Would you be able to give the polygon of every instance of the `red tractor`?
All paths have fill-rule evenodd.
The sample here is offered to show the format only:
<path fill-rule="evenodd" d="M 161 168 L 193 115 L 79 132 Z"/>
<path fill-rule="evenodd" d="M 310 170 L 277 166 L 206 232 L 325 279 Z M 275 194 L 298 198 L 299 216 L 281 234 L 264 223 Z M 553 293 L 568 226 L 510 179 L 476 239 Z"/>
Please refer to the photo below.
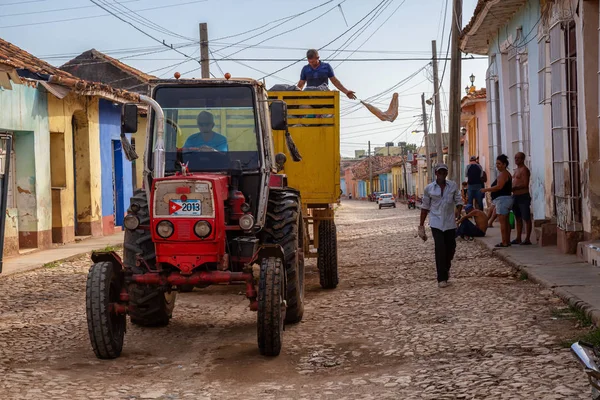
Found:
<path fill-rule="evenodd" d="M 166 326 L 172 316 L 177 293 L 216 284 L 244 284 L 251 309 L 257 312 L 258 346 L 261 354 L 274 357 L 280 353 L 284 323 L 296 323 L 302 319 L 304 307 L 304 272 L 302 211 L 299 192 L 289 187 L 285 175 L 278 174 L 286 160 L 283 154 L 274 155 L 272 129 L 287 129 L 287 107 L 283 101 L 269 101 L 263 84 L 251 79 L 205 79 L 201 80 L 161 80 L 153 83 L 152 97 L 140 96 L 140 102 L 150 105 L 144 161 L 144 189 L 135 192 L 126 216 L 123 260 L 115 252 L 96 252 L 88 275 L 86 289 L 86 306 L 89 335 L 95 355 L 101 359 L 117 358 L 122 350 L 128 313 L 132 324 L 143 326 Z M 124 134 L 137 132 L 137 105 L 124 105 L 122 119 L 122 141 L 129 160 L 137 157 Z"/>

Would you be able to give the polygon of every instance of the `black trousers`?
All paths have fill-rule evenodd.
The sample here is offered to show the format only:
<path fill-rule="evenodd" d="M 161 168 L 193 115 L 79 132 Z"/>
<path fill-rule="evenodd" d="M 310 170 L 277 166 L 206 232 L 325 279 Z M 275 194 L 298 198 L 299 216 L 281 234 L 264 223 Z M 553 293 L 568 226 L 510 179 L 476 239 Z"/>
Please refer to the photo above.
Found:
<path fill-rule="evenodd" d="M 455 254 L 456 246 L 456 229 L 444 231 L 435 228 L 431 228 L 435 244 L 435 254 L 437 273 L 437 278 L 438 282 L 447 281 L 449 277 L 449 273 L 451 266 L 451 262 Z"/>

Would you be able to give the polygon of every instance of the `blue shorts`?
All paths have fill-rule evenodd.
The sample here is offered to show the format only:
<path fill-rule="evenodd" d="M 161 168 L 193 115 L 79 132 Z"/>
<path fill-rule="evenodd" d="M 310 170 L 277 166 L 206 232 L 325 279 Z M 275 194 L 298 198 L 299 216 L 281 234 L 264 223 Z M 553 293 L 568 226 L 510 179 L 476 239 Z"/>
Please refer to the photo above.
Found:
<path fill-rule="evenodd" d="M 512 208 L 513 204 L 513 200 L 512 196 L 501 196 L 493 200 L 493 203 L 496 207 L 496 213 L 499 215 L 508 215 L 510 212 Z"/>

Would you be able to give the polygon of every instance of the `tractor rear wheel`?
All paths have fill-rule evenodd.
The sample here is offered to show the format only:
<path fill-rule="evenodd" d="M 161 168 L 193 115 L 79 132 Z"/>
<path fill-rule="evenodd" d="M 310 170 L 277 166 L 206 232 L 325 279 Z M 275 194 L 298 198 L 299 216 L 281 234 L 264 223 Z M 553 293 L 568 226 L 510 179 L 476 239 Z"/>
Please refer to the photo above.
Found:
<path fill-rule="evenodd" d="M 126 315 L 113 312 L 110 304 L 119 302 L 121 289 L 123 284 L 123 277 L 121 272 L 117 270 L 111 262 L 100 262 L 92 265 L 89 271 L 86 284 L 86 311 L 89 337 L 95 354 L 99 359 L 113 359 L 119 357 L 122 351 L 126 326 Z"/>
<path fill-rule="evenodd" d="M 142 326 L 166 326 L 171 318 L 176 298 L 176 292 L 165 292 L 154 286 L 132 283 L 128 285 L 129 299 L 132 306 L 130 310 L 131 323 Z M 154 267 L 156 260 L 155 248 L 150 231 L 140 229 L 133 231 L 126 229 L 124 237 L 124 265 L 128 272 L 139 274 L 147 272 L 144 266 L 136 267 L 136 256 L 140 255 L 150 267 Z M 143 188 L 135 191 L 134 195 L 131 199 L 131 204 L 136 203 L 140 208 L 136 214 L 139 218 L 141 225 L 149 225 L 150 221 L 147 197 Z M 127 212 L 132 213 L 131 207 Z"/>
<path fill-rule="evenodd" d="M 321 287 L 325 289 L 332 289 L 337 287 L 339 281 L 338 274 L 337 240 L 336 226 L 333 220 L 323 220 L 319 222 L 318 235 L 318 259 L 317 263 L 318 267 Z"/>
<path fill-rule="evenodd" d="M 300 197 L 297 191 L 290 189 L 271 190 L 268 205 L 266 225 L 264 229 L 265 234 L 264 239 L 265 243 L 281 245 L 284 252 L 285 278 L 286 290 L 285 297 L 287 306 L 285 323 L 297 323 L 302 320 L 304 311 L 304 277 L 303 224 Z"/>
<path fill-rule="evenodd" d="M 257 333 L 259 351 L 262 355 L 269 356 L 275 356 L 279 355 L 281 349 L 286 309 L 284 298 L 284 279 L 283 260 L 277 257 L 271 257 L 261 260 L 258 294 Z"/>

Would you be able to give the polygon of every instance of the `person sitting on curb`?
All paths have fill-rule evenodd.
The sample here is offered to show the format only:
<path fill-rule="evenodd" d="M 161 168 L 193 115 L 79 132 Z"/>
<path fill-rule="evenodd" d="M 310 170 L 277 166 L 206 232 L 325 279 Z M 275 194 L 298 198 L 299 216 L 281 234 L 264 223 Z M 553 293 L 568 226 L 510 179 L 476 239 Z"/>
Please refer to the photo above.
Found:
<path fill-rule="evenodd" d="M 469 203 L 464 209 L 466 214 L 457 221 L 458 228 L 456 232 L 456 237 L 460 237 L 466 240 L 473 240 L 474 237 L 484 237 L 488 227 L 488 218 L 485 212 L 475 208 Z M 474 217 L 475 224 L 469 220 Z"/>

